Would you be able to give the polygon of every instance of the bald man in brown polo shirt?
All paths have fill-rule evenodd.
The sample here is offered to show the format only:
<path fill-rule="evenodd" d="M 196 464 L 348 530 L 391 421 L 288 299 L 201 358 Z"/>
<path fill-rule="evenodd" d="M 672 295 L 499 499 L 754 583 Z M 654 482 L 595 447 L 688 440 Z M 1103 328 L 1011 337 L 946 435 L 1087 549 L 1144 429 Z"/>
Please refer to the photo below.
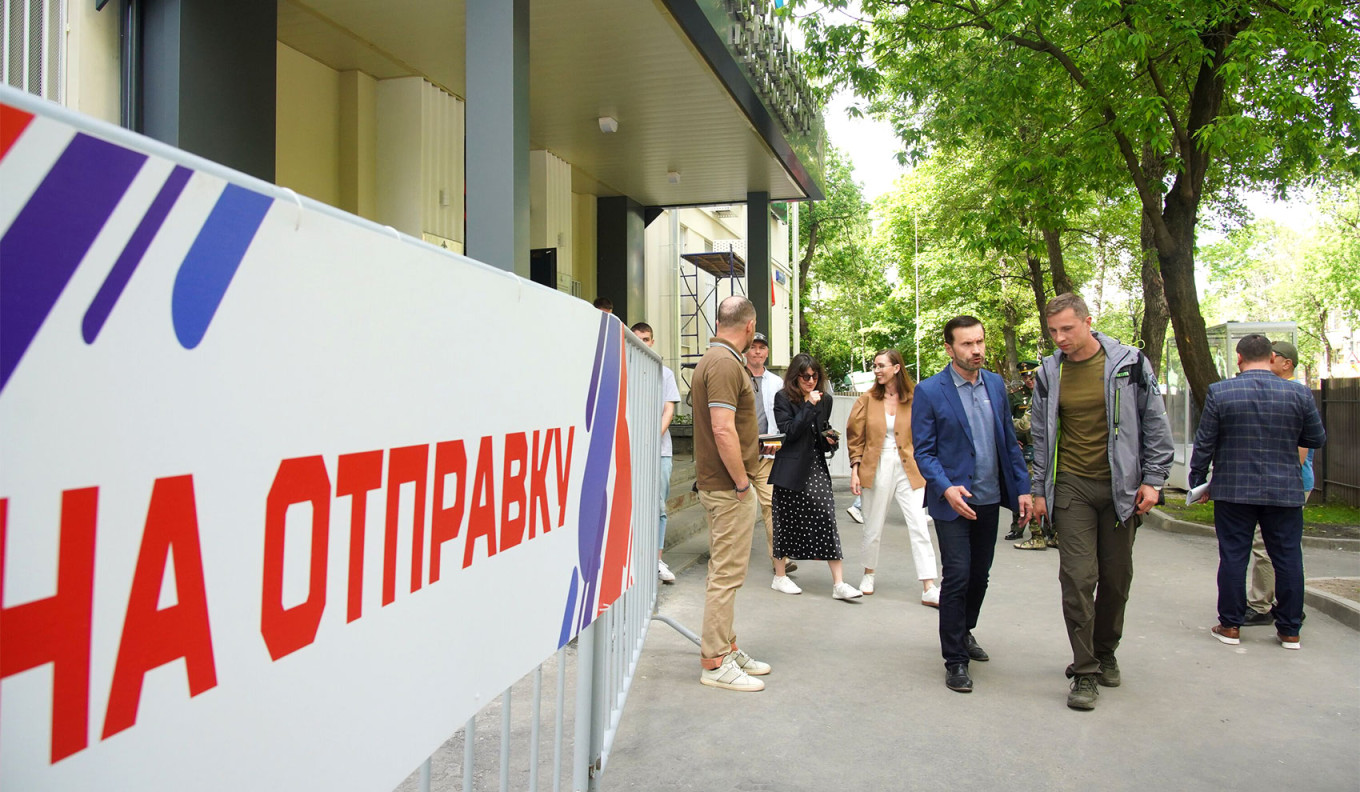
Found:
<path fill-rule="evenodd" d="M 694 454 L 698 495 L 707 517 L 710 535 L 710 555 L 701 639 L 701 684 L 746 693 L 765 689 L 763 681 L 753 678 L 770 673 L 771 667 L 754 659 L 738 648 L 734 624 L 735 598 L 748 570 L 753 528 L 758 514 L 758 501 L 750 483 L 759 465 L 758 426 L 754 392 L 743 354 L 755 336 L 755 306 L 744 297 L 733 296 L 721 301 L 717 318 L 717 333 L 694 372 L 691 389 L 694 412 Z"/>

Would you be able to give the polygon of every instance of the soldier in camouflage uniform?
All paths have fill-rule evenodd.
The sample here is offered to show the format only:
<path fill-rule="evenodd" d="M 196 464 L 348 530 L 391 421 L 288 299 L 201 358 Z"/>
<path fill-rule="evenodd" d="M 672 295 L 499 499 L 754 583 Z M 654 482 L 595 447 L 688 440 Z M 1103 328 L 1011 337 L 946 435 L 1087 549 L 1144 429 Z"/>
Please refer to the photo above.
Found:
<path fill-rule="evenodd" d="M 1027 360 L 1020 363 L 1018 367 L 1021 381 L 1009 394 L 1013 423 L 1017 439 L 1022 446 L 1025 462 L 1032 466 L 1034 451 L 1032 442 L 1030 408 L 1035 380 L 1035 373 L 1039 367 L 1039 361 Z M 1058 546 L 1050 524 L 1045 520 L 1031 522 L 1031 539 L 1013 545 L 1018 549 L 1041 550 Z M 1013 514 L 1010 534 L 1006 535 L 1005 540 L 1014 540 L 1023 538 L 1023 531 L 1018 524 L 1018 517 Z"/>

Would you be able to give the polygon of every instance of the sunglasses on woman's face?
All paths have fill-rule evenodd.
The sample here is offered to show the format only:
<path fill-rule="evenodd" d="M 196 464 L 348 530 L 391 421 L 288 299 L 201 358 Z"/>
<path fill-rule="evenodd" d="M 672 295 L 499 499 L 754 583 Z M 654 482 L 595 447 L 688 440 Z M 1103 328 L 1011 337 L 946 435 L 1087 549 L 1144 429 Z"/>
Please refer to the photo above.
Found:
<path fill-rule="evenodd" d="M 818 379 L 816 373 L 812 372 L 805 373 L 799 374 L 799 378 L 805 381 L 810 381 L 814 382 Z"/>

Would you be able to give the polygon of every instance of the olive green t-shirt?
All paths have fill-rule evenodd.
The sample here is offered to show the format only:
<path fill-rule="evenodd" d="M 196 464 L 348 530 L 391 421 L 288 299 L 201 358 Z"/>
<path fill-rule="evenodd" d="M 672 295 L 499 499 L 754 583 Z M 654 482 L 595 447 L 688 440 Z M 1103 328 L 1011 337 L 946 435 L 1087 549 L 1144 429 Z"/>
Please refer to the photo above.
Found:
<path fill-rule="evenodd" d="M 1062 362 L 1058 404 L 1059 429 L 1057 471 L 1093 479 L 1108 480 L 1112 477 L 1108 454 L 1108 437 L 1109 433 L 1103 380 L 1106 355 L 1101 347 L 1094 356 L 1078 363 L 1064 357 Z"/>
<path fill-rule="evenodd" d="M 695 369 L 691 386 L 694 427 L 693 441 L 697 488 L 706 491 L 732 490 L 736 486 L 719 455 L 713 433 L 710 409 L 731 409 L 735 414 L 735 424 L 747 477 L 754 477 L 759 465 L 758 423 L 752 378 L 739 353 L 724 341 L 712 337 L 709 348 Z"/>

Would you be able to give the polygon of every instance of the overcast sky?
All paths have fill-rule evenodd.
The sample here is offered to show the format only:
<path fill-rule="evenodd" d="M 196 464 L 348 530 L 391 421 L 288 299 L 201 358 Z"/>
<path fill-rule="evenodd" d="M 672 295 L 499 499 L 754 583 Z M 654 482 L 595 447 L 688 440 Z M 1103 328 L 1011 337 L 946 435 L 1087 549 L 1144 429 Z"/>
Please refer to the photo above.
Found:
<path fill-rule="evenodd" d="M 895 156 L 901 147 L 889 124 L 866 117 L 851 119 L 845 111 L 855 103 L 854 97 L 844 91 L 835 95 L 825 110 L 825 121 L 829 142 L 848 155 L 853 165 L 855 178 L 862 188 L 864 196 L 870 202 L 891 190 L 896 179 L 906 171 L 897 164 Z M 1244 198 L 1248 208 L 1260 219 L 1271 219 L 1301 232 L 1316 223 L 1316 215 L 1308 206 L 1297 201 L 1277 202 L 1265 193 L 1252 193 Z M 1199 244 L 1211 242 L 1219 236 L 1210 223 L 1200 222 Z"/>

